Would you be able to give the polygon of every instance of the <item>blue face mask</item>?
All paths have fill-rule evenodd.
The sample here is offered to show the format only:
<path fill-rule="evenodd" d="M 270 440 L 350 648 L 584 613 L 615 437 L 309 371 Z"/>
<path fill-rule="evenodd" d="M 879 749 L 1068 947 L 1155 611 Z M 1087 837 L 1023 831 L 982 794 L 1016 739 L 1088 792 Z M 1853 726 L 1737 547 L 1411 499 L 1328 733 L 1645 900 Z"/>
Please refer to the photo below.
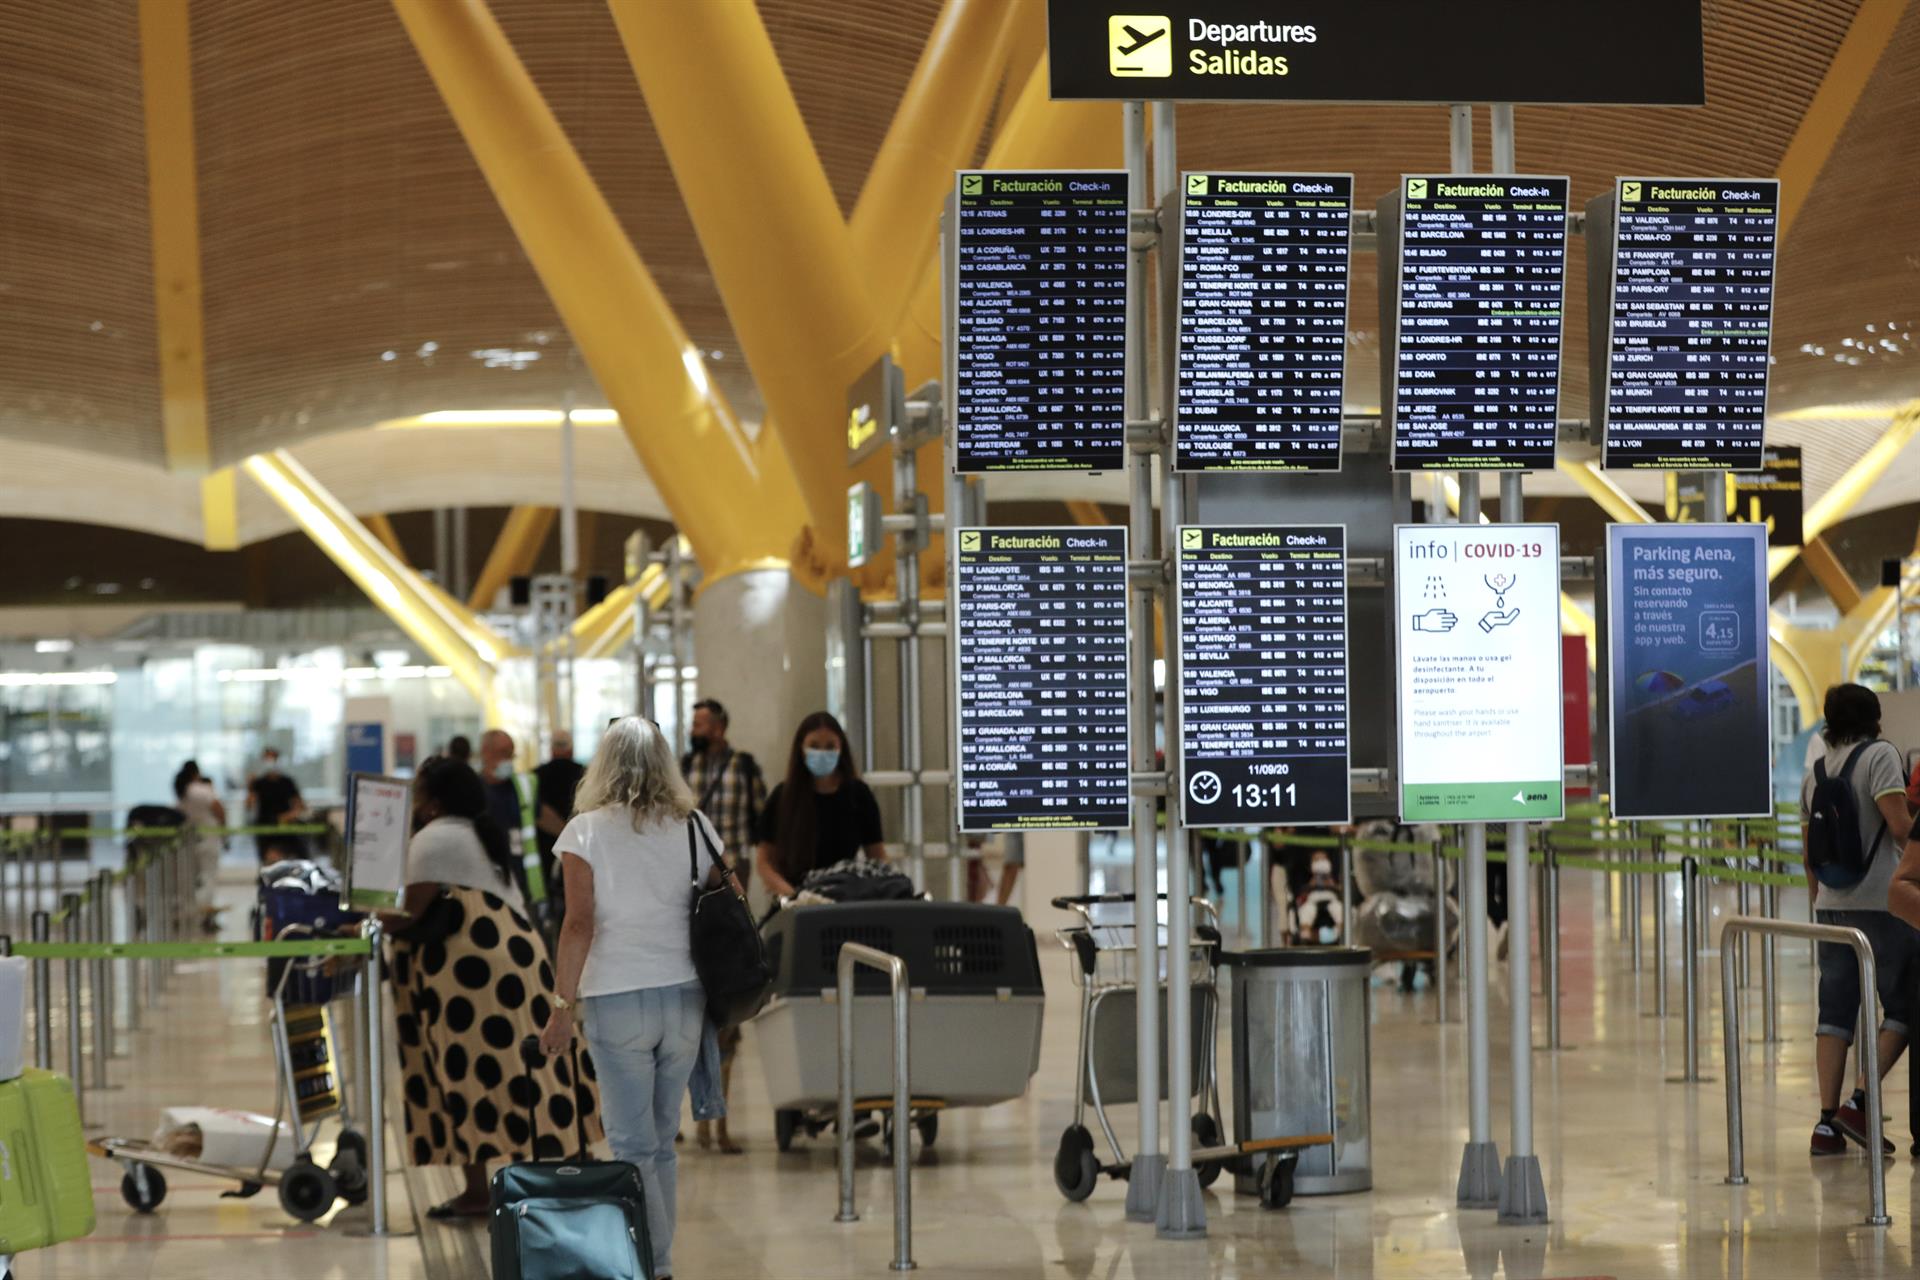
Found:
<path fill-rule="evenodd" d="M 490 772 L 495 781 L 509 781 L 513 775 L 512 760 L 503 760 L 495 763 Z"/>
<path fill-rule="evenodd" d="M 835 773 L 842 753 L 837 749 L 820 749 L 806 748 L 804 752 L 804 760 L 809 771 L 816 777 L 825 777 Z"/>

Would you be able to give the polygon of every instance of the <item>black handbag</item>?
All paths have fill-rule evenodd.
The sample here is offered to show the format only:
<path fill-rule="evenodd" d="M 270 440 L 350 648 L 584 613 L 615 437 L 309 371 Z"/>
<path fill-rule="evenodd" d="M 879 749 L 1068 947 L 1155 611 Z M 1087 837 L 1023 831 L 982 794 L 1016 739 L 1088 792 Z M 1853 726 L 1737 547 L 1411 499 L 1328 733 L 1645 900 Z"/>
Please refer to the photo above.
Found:
<path fill-rule="evenodd" d="M 389 932 L 389 937 L 412 944 L 416 948 L 443 943 L 465 924 L 465 909 L 453 897 L 448 887 L 443 884 L 420 916 L 407 925 Z"/>
<path fill-rule="evenodd" d="M 708 1016 L 718 1030 L 733 1027 L 756 1014 L 768 998 L 773 977 L 761 938 L 744 895 L 738 890 L 696 815 L 688 821 L 689 862 L 694 894 L 690 917 L 690 946 L 695 969 L 705 992 Z M 717 884 L 704 885 L 697 848 L 704 843 L 713 867 L 718 873 Z"/>

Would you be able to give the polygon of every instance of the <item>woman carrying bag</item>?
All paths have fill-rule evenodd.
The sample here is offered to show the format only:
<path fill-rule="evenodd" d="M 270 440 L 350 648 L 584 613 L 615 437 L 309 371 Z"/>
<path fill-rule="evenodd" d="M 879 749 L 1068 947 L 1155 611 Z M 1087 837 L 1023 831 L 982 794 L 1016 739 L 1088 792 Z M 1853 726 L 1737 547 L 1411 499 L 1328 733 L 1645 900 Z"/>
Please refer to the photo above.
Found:
<path fill-rule="evenodd" d="M 683 1099 L 710 1032 L 707 1021 L 708 996 L 695 955 L 697 935 L 712 933 L 712 921 L 739 887 L 713 870 L 720 852 L 718 839 L 695 805 L 661 730 L 648 720 L 629 716 L 610 725 L 578 789 L 573 817 L 555 842 L 569 908 L 560 935 L 554 1008 L 540 1039 L 547 1054 L 563 1053 L 574 1035 L 576 1010 L 584 1014 L 585 1034 L 598 1069 L 605 1128 L 615 1157 L 637 1166 L 645 1188 L 655 1277 L 670 1277 L 677 1173 L 675 1145 Z"/>

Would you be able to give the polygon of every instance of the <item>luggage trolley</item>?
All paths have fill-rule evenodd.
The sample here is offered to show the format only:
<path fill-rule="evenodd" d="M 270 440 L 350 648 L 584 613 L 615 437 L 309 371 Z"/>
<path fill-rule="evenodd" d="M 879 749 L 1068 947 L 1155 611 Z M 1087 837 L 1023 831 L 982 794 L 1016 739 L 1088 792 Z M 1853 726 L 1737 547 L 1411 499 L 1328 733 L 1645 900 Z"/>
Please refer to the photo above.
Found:
<path fill-rule="evenodd" d="M 226 1198 L 249 1198 L 274 1185 L 283 1208 L 296 1221 L 313 1222 L 332 1209 L 337 1198 L 355 1206 L 367 1196 L 368 1146 L 353 1118 L 338 1062 L 332 1005 L 344 996 L 358 997 L 367 973 L 360 957 L 276 957 L 268 960 L 269 1031 L 276 1065 L 275 1139 L 283 1111 L 291 1131 L 295 1159 L 286 1170 L 271 1169 L 272 1143 L 256 1168 L 239 1168 L 171 1154 L 145 1140 L 108 1137 L 89 1144 L 91 1153 L 117 1161 L 124 1169 L 120 1192 L 130 1208 L 151 1214 L 165 1199 L 164 1168 L 238 1182 Z M 339 884 L 333 873 L 312 863 L 292 860 L 265 868 L 254 919 L 257 939 L 291 941 L 337 936 L 338 927 L 359 918 L 339 907 Z M 311 1155 L 323 1122 L 338 1120 L 335 1156 L 324 1168 Z"/>
<path fill-rule="evenodd" d="M 1107 1116 L 1108 1105 L 1140 1104 L 1136 1066 L 1137 951 L 1132 893 L 1053 898 L 1053 907 L 1080 915 L 1083 924 L 1055 931 L 1062 946 L 1075 954 L 1074 978 L 1082 993 L 1076 1074 L 1074 1122 L 1063 1131 L 1054 1162 L 1055 1184 L 1068 1201 L 1081 1202 L 1093 1193 L 1101 1176 L 1126 1181 L 1132 1165 Z M 1332 1141 L 1323 1134 L 1224 1144 L 1216 1051 L 1218 997 L 1215 981 L 1220 938 L 1217 908 L 1198 896 L 1188 901 L 1196 919 L 1191 950 L 1192 995 L 1189 1080 L 1202 1109 L 1191 1117 L 1193 1166 L 1202 1187 L 1210 1186 L 1227 1170 L 1258 1176 L 1263 1205 L 1279 1209 L 1291 1199 L 1293 1167 L 1300 1149 Z M 1102 1164 L 1085 1120 L 1089 1102 L 1113 1159 Z M 1165 927 L 1162 923 L 1159 979 L 1165 1011 Z M 1169 1037 L 1164 1016 L 1160 1026 L 1163 1057 Z"/>

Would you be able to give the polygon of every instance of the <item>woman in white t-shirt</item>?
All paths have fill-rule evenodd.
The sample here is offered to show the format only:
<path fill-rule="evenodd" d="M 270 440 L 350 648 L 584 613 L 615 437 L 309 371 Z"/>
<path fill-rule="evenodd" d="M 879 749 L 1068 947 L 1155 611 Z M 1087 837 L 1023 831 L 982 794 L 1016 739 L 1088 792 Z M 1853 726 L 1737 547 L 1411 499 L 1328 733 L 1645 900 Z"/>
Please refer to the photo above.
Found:
<path fill-rule="evenodd" d="M 615 1156 L 637 1166 L 645 1183 L 655 1277 L 670 1277 L 677 1167 L 674 1140 L 702 1038 L 706 1002 L 691 956 L 689 918 L 695 888 L 689 862 L 689 822 L 699 822 L 716 850 L 720 839 L 695 804 L 663 735 L 650 721 L 629 716 L 608 728 L 578 789 L 573 817 L 556 840 L 568 908 L 559 941 L 554 1009 L 541 1042 L 548 1053 L 560 1052 L 572 1041 L 576 1001 L 584 1008 L 586 1037 L 599 1072 L 604 1124 Z"/>
<path fill-rule="evenodd" d="M 175 788 L 185 820 L 203 931 L 216 932 L 218 909 L 215 898 L 222 838 L 212 833 L 225 826 L 227 813 L 212 784 L 199 769 L 196 761 L 188 760 L 176 776 Z"/>

